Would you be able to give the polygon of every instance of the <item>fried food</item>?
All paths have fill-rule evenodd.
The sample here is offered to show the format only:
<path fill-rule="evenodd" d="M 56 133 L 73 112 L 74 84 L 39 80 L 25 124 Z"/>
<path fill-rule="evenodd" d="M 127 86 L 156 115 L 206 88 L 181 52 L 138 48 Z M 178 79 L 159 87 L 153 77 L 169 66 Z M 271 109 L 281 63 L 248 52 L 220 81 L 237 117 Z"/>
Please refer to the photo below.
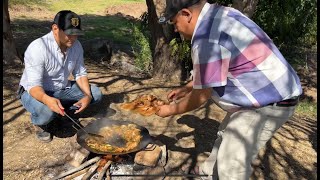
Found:
<path fill-rule="evenodd" d="M 151 95 L 147 94 L 149 95 L 142 95 L 137 98 L 131 102 L 127 103 L 124 103 L 120 105 L 121 108 L 126 110 L 130 110 L 134 112 L 138 113 L 144 116 L 149 116 L 155 114 L 157 111 L 159 106 L 166 104 L 165 102 L 159 99 L 155 96 Z"/>
<path fill-rule="evenodd" d="M 134 124 L 130 124 L 126 125 L 113 125 L 110 127 L 105 127 L 100 129 L 98 133 L 98 134 L 103 136 L 107 139 L 108 138 L 112 138 L 113 135 L 117 135 L 123 138 L 126 142 L 124 147 L 120 147 L 114 146 L 111 145 L 106 143 L 102 144 L 96 140 L 96 139 L 89 136 L 85 139 L 86 144 L 91 148 L 100 152 L 106 152 L 117 153 L 128 152 L 136 148 L 139 144 L 142 138 L 140 131 Z"/>

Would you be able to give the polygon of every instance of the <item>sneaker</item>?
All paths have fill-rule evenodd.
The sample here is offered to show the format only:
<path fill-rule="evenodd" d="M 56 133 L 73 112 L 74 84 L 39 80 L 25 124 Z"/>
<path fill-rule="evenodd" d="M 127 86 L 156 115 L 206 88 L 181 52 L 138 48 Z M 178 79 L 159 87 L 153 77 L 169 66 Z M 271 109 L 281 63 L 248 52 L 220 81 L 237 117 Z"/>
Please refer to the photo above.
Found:
<path fill-rule="evenodd" d="M 53 138 L 51 134 L 52 133 L 50 133 L 46 131 L 47 129 L 46 125 L 42 126 L 34 125 L 35 131 L 36 133 L 36 137 L 42 142 L 46 143 L 51 142 Z"/>

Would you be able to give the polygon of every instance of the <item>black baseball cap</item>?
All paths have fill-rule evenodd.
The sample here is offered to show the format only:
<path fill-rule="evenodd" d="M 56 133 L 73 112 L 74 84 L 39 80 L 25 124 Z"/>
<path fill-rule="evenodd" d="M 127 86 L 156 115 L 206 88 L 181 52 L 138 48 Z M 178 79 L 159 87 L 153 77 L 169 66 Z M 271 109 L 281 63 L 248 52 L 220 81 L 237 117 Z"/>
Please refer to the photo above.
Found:
<path fill-rule="evenodd" d="M 69 10 L 63 10 L 59 12 L 55 16 L 53 24 L 57 24 L 58 27 L 63 30 L 65 34 L 70 35 L 84 35 L 84 33 L 81 28 L 81 20 L 79 16 L 75 13 Z"/>
<path fill-rule="evenodd" d="M 177 14 L 181 9 L 187 8 L 199 2 L 201 0 L 167 0 L 166 2 L 166 6 L 165 10 L 164 15 L 159 18 L 158 22 L 161 24 L 167 23 L 170 19 L 171 18 Z"/>

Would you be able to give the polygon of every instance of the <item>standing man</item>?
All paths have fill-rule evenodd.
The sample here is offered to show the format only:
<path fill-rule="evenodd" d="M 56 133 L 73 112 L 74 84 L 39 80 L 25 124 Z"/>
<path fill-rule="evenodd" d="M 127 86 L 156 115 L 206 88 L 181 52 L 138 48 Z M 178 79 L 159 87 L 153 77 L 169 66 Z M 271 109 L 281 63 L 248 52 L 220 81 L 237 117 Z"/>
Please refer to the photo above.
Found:
<path fill-rule="evenodd" d="M 175 31 L 180 33 L 185 39 L 191 40 L 193 67 L 193 80 L 185 86 L 171 91 L 167 96 L 169 101 L 178 100 L 168 105 L 162 105 L 156 115 L 164 117 L 183 113 L 198 108 L 210 98 L 228 113 L 219 128 L 218 135 L 211 153 L 204 163 L 193 170 L 197 173 L 209 175 L 208 178 L 224 180 L 229 179 L 248 180 L 252 172 L 251 164 L 258 152 L 279 128 L 293 115 L 299 96 L 302 92 L 300 81 L 296 73 L 264 31 L 255 23 L 236 9 L 208 3 L 202 0 L 170 0 L 167 4 L 164 16 L 159 19 L 159 23 L 169 23 L 174 25 Z"/>
<path fill-rule="evenodd" d="M 73 105 L 79 108 L 75 113 L 79 113 L 86 109 L 89 105 L 100 101 L 102 97 L 102 93 L 97 86 L 89 85 L 86 68 L 84 66 L 83 49 L 81 44 L 77 39 L 79 35 L 83 35 L 81 28 L 81 18 L 75 13 L 68 10 L 64 10 L 57 13 L 51 27 L 51 32 L 33 41 L 28 47 L 25 53 L 24 61 L 25 65 L 18 92 L 21 102 L 24 107 L 31 115 L 31 122 L 35 125 L 37 138 L 44 142 L 50 142 L 53 136 L 47 130 L 46 125 L 58 115 L 64 116 L 63 110 Z M 71 73 L 76 81 L 67 80 Z"/>

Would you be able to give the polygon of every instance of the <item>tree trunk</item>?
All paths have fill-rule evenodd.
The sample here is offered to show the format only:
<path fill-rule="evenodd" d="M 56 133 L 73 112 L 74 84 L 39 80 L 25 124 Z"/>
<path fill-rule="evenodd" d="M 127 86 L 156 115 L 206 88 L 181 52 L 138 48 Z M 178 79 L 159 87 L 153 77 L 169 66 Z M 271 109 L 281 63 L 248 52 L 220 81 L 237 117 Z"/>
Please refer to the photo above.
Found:
<path fill-rule="evenodd" d="M 4 0 L 3 3 L 3 63 L 6 64 L 20 63 L 22 62 L 19 54 L 16 48 L 10 26 L 10 19 L 8 9 L 8 0 Z"/>
<path fill-rule="evenodd" d="M 163 13 L 166 6 L 166 1 L 162 0 L 145 0 L 148 8 L 148 22 L 151 33 L 151 46 L 153 61 L 153 77 L 160 78 L 164 78 L 170 80 L 185 80 L 188 72 L 187 73 L 185 67 L 185 62 L 177 58 L 176 56 L 172 57 L 171 54 L 171 46 L 170 48 L 169 43 L 173 38 L 177 37 L 177 33 L 174 33 L 173 27 L 170 25 L 162 25 L 157 22 L 159 18 L 161 13 Z M 241 11 L 247 16 L 251 18 L 255 11 L 257 6 L 258 0 L 246 0 L 242 1 L 238 0 L 233 0 L 233 7 Z"/>
<path fill-rule="evenodd" d="M 157 22 L 160 16 L 164 11 L 166 5 L 164 0 L 145 0 L 148 7 L 148 22 L 151 33 L 151 47 L 153 59 L 153 77 L 166 79 L 171 80 L 182 80 L 182 61 L 177 58 L 171 56 L 171 49 L 168 43 L 177 35 L 174 31 L 172 25 L 162 25 Z"/>
<path fill-rule="evenodd" d="M 233 2 L 232 7 L 239 10 L 240 11 L 248 17 L 251 18 L 253 15 L 256 9 L 258 2 L 258 0 L 233 0 Z"/>

